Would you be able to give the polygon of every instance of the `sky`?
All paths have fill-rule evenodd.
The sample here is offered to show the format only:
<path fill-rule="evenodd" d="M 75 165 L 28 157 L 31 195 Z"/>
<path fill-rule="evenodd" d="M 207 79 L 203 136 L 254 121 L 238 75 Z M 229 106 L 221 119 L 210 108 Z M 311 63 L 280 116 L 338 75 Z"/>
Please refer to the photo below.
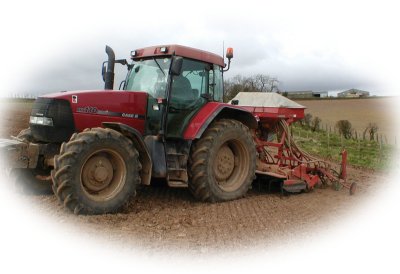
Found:
<path fill-rule="evenodd" d="M 395 5 L 388 1 L 235 1 L 203 1 L 199 2 L 179 1 L 150 1 L 137 3 L 133 1 L 39 1 L 14 1 L 1 11 L 1 24 L 6 27 L 2 31 L 4 39 L 0 47 L 3 53 L 3 64 L 0 69 L 0 73 L 6 79 L 1 90 L 3 96 L 17 93 L 42 94 L 64 90 L 101 89 L 104 84 L 101 78 L 101 64 L 107 57 L 104 50 L 107 44 L 114 49 L 117 58 L 129 58 L 130 51 L 145 46 L 177 43 L 221 54 L 224 47 L 234 47 L 234 57 L 230 71 L 225 74 L 226 79 L 238 75 L 249 76 L 262 73 L 280 80 L 280 89 L 288 91 L 310 90 L 317 91 L 339 91 L 354 88 L 370 91 L 373 95 L 396 95 L 399 89 L 394 70 L 400 60 L 398 50 L 400 46 L 396 35 L 398 22 Z M 115 89 L 126 74 L 126 68 L 117 68 Z"/>
<path fill-rule="evenodd" d="M 399 95 L 398 66 L 400 62 L 398 28 L 400 19 L 395 1 L 340 1 L 289 1 L 285 0 L 263 1 L 211 1 L 207 0 L 197 1 L 133 1 L 75 1 L 21 1 L 16 0 L 3 3 L 0 12 L 1 39 L 0 96 L 18 93 L 41 94 L 63 90 L 100 89 L 104 86 L 101 77 L 101 64 L 106 58 L 105 45 L 110 45 L 114 50 L 117 58 L 128 58 L 131 50 L 145 46 L 175 43 L 198 48 L 220 54 L 223 45 L 234 48 L 234 58 L 227 78 L 240 74 L 247 76 L 262 73 L 278 78 L 284 90 L 303 90 L 326 91 L 359 88 L 377 95 Z M 163 273 L 212 272 L 247 273 L 257 268 L 274 272 L 339 273 L 388 272 L 398 268 L 399 225 L 398 220 L 399 192 L 388 183 L 384 200 L 376 193 L 363 210 L 355 211 L 350 223 L 322 233 L 316 229 L 309 239 L 303 239 L 289 249 L 265 250 L 239 258 L 217 258 L 202 260 L 198 258 L 176 257 L 169 259 L 160 258 L 157 254 L 146 255 L 132 247 L 132 253 L 121 255 L 107 246 L 86 241 L 83 236 L 63 232 L 62 223 L 58 226 L 41 216 L 30 215 L 24 207 L 16 203 L 4 191 L 0 191 L 0 213 L 2 220 L 0 231 L 1 246 L 0 251 L 2 273 L 10 273 L 10 269 L 33 273 L 39 269 L 43 273 L 76 273 L 77 270 L 97 273 L 126 272 L 141 269 L 147 272 L 162 269 Z M 124 70 L 118 70 L 117 84 L 123 77 Z M 0 188 L 8 185 L 0 181 Z"/>

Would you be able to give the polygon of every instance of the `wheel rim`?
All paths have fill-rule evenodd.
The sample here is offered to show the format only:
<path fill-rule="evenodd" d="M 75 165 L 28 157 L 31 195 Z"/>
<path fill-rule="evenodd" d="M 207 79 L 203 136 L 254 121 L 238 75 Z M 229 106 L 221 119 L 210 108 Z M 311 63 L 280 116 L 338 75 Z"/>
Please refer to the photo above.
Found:
<path fill-rule="evenodd" d="M 236 140 L 231 140 L 224 143 L 218 150 L 215 157 L 213 165 L 214 177 L 218 185 L 223 191 L 230 192 L 234 191 L 240 188 L 243 184 L 247 174 L 249 167 L 250 158 L 247 150 L 245 146 L 240 142 Z"/>
<path fill-rule="evenodd" d="M 81 170 L 81 182 L 84 192 L 90 199 L 101 202 L 109 200 L 115 197 L 121 190 L 125 184 L 127 169 L 124 160 L 116 151 L 107 149 L 102 149 L 93 153 L 88 157 L 86 159 Z"/>

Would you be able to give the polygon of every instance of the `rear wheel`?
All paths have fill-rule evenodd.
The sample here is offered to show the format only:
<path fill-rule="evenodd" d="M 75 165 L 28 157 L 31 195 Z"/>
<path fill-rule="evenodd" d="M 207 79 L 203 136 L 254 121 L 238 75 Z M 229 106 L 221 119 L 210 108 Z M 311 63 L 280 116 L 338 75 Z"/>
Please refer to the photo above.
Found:
<path fill-rule="evenodd" d="M 94 214 L 99 214 L 115 212 L 129 200 L 129 198 L 135 194 L 136 188 L 140 181 L 139 173 L 141 168 L 138 158 L 138 153 L 130 140 L 115 130 L 100 128 L 94 128 L 72 136 L 69 142 L 62 145 L 60 151 L 60 155 L 55 158 L 55 167 L 52 173 L 53 183 L 54 183 L 53 190 L 58 198 L 64 205 L 75 213 Z"/>
<path fill-rule="evenodd" d="M 213 123 L 204 134 L 194 145 L 192 149 L 189 164 L 189 172 L 190 176 L 189 185 L 191 191 L 198 200 L 214 202 L 231 200 L 239 198 L 246 194 L 255 176 L 256 151 L 253 139 L 247 127 L 235 120 L 223 119 Z"/>

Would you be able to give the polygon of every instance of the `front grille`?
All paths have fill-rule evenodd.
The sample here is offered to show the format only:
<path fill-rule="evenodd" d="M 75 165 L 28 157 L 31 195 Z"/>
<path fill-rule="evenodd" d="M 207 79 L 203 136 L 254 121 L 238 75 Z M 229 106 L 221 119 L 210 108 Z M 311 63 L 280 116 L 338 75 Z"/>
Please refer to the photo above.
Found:
<path fill-rule="evenodd" d="M 45 98 L 38 98 L 35 102 L 32 108 L 31 116 L 52 118 L 53 122 L 53 126 L 47 126 L 34 124 L 30 124 L 31 131 L 33 136 L 35 140 L 43 142 L 52 143 L 60 143 L 69 140 L 70 136 L 74 133 L 75 129 L 72 111 L 70 105 L 70 103 L 66 100 L 61 99 Z"/>

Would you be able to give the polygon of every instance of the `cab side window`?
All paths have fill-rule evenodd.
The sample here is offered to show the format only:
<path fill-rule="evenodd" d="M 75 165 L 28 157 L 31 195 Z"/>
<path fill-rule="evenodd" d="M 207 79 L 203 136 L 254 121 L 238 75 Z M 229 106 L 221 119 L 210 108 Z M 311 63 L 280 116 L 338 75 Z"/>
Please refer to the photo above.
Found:
<path fill-rule="evenodd" d="M 212 97 L 214 101 L 221 102 L 223 102 L 223 84 L 222 69 L 219 65 L 214 65 L 212 70 L 209 71 L 209 92 Z"/>
<path fill-rule="evenodd" d="M 172 85 L 171 98 L 171 105 L 173 108 L 182 109 L 192 108 L 193 107 L 202 101 L 201 94 L 208 93 L 209 74 L 209 65 L 205 63 L 188 59 L 184 59 L 182 73 L 178 76 L 174 76 Z"/>

